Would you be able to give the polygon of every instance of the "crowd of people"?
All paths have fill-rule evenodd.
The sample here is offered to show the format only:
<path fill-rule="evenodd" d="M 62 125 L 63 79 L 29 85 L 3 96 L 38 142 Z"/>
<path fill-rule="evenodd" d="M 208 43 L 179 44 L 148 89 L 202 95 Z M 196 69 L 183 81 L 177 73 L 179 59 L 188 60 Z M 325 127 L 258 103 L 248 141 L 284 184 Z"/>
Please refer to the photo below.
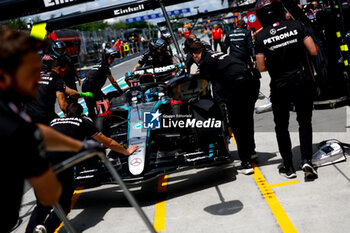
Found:
<path fill-rule="evenodd" d="M 103 41 L 101 45 L 101 49 L 104 50 L 107 48 L 113 48 L 120 53 L 120 57 L 125 57 L 131 54 L 139 52 L 144 50 L 144 46 L 147 41 L 146 41 L 145 37 L 136 35 L 132 35 L 129 40 L 124 40 L 121 38 L 115 39 L 117 40 L 112 39 L 111 41 Z"/>
<path fill-rule="evenodd" d="M 123 92 L 111 73 L 110 66 L 116 57 L 122 54 L 127 55 L 125 44 L 121 39 L 104 44 L 101 63 L 93 67 L 82 84 L 83 93 L 76 90 L 75 77 L 82 83 L 74 66 L 65 52 L 64 42 L 52 41 L 48 49 L 47 43 L 29 36 L 23 32 L 2 28 L 0 34 L 0 134 L 5 166 L 0 171 L 1 175 L 14 174 L 5 181 L 5 209 L 10 211 L 5 217 L 5 231 L 9 231 L 17 223 L 25 178 L 33 187 L 38 201 L 27 227 L 27 232 L 32 232 L 38 226 L 45 226 L 48 232 L 53 232 L 60 222 L 49 207 L 59 201 L 67 213 L 74 188 L 72 170 L 66 171 L 56 178 L 52 166 L 80 151 L 90 149 L 98 149 L 102 144 L 120 154 L 128 156 L 137 150 L 137 146 L 124 147 L 114 140 L 104 135 L 92 124 L 96 117 L 95 102 L 106 96 L 101 90 L 108 78 L 119 94 Z M 208 31 L 210 45 L 201 41 L 193 33 L 185 40 L 186 65 L 188 69 L 195 62 L 198 66 L 200 75 L 212 83 L 213 97 L 219 105 L 221 113 L 227 124 L 231 129 L 236 140 L 241 166 L 237 168 L 240 173 L 253 174 L 252 162 L 257 156 L 254 135 L 254 107 L 259 94 L 260 82 L 260 72 L 268 71 L 271 78 L 271 97 L 277 142 L 283 161 L 278 173 L 287 178 L 296 178 L 291 141 L 288 130 L 290 103 L 295 105 L 299 127 L 300 146 L 302 161 L 301 167 L 306 177 L 317 178 L 317 172 L 311 164 L 312 148 L 312 82 L 304 68 L 305 53 L 315 57 L 319 49 L 302 23 L 295 20 L 287 20 L 283 5 L 278 1 L 262 1 L 256 7 L 257 17 L 264 28 L 256 35 L 254 44 L 250 31 L 246 30 L 244 20 L 239 20 L 236 27 L 225 35 L 218 25 Z M 161 66 L 175 63 L 169 47 L 170 36 L 149 41 L 149 50 L 143 55 L 134 69 L 146 65 Z M 88 109 L 88 118 L 83 115 L 83 108 L 76 100 L 81 97 L 85 99 Z M 62 119 L 55 112 L 56 99 L 65 115 Z M 48 51 L 40 57 L 38 51 Z M 222 52 L 216 52 L 218 44 Z M 317 14 L 316 6 L 311 13 Z"/>

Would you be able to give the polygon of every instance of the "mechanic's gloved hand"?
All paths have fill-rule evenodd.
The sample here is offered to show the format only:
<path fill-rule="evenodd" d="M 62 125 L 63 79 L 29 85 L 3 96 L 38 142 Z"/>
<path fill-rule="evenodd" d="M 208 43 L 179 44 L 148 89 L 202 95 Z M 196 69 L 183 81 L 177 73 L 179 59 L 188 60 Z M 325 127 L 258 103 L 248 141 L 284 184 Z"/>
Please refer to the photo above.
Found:
<path fill-rule="evenodd" d="M 92 92 L 80 92 L 80 97 L 93 98 L 94 98 L 94 96 Z"/>
<path fill-rule="evenodd" d="M 94 140 L 85 140 L 83 141 L 82 142 L 82 151 L 87 150 L 99 150 L 103 149 L 103 146 L 98 142 Z"/>

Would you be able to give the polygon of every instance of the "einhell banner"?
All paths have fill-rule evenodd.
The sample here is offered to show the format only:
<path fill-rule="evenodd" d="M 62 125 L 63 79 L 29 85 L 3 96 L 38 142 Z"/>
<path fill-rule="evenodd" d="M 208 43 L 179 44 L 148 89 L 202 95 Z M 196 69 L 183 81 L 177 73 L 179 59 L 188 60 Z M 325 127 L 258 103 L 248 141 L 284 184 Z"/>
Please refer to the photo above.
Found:
<path fill-rule="evenodd" d="M 30 15 L 41 13 L 54 10 L 65 7 L 87 2 L 93 1 L 95 0 L 2 0 L 0 3 L 0 20 L 5 20 Z"/>
<path fill-rule="evenodd" d="M 46 30 L 51 31 L 78 25 L 85 24 L 91 22 L 128 15 L 137 13 L 148 10 L 153 10 L 160 7 L 159 2 L 154 0 L 138 0 L 136 1 L 130 1 L 126 3 L 118 4 L 111 6 L 95 9 L 90 11 L 82 12 L 78 12 L 74 14 L 67 15 L 60 17 L 48 20 Z M 162 3 L 166 6 L 179 4 L 184 2 L 193 1 L 191 0 L 163 0 Z"/>

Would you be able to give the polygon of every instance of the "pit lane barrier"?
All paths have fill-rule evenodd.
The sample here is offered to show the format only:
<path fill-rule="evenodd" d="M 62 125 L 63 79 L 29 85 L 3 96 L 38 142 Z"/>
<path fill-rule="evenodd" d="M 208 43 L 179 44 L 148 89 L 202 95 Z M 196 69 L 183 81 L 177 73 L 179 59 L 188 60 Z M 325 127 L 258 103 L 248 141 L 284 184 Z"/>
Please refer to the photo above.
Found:
<path fill-rule="evenodd" d="M 122 190 L 124 195 L 127 199 L 132 207 L 134 207 L 147 227 L 150 232 L 154 233 L 156 232 L 152 224 L 141 208 L 140 206 L 123 181 L 118 173 L 114 168 L 111 162 L 107 158 L 105 153 L 101 151 L 88 150 L 79 153 L 72 157 L 71 157 L 64 161 L 54 166 L 54 168 L 56 175 L 63 171 L 76 165 L 79 163 L 95 156 L 98 156 L 104 164 L 112 177 L 119 185 Z M 77 233 L 77 232 L 72 225 L 68 219 L 60 204 L 58 203 L 52 207 L 59 218 L 64 224 L 65 229 L 70 233 Z"/>

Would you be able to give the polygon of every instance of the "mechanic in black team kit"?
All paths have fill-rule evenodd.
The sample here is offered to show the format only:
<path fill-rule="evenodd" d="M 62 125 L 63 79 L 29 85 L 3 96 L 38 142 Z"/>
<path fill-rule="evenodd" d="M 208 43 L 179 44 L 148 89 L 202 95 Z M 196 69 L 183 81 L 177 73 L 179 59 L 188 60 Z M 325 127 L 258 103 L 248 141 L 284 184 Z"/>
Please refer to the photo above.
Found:
<path fill-rule="evenodd" d="M 253 173 L 253 169 L 251 165 L 251 149 L 252 139 L 254 142 L 254 131 L 248 130 L 246 129 L 253 129 L 252 125 L 254 122 L 250 120 L 253 116 L 253 113 L 248 106 L 252 106 L 251 102 L 255 103 L 258 93 L 258 89 L 255 87 L 258 81 L 256 77 L 248 71 L 244 62 L 227 54 L 206 50 L 204 44 L 196 40 L 190 47 L 190 52 L 195 62 L 198 64 L 201 76 L 211 81 L 213 87 L 214 97 L 220 106 L 222 114 L 226 114 L 226 110 L 221 108 L 226 106 L 228 115 L 229 123 L 236 139 L 238 149 L 238 153 L 242 163 L 237 172 L 244 174 L 249 174 Z"/>
<path fill-rule="evenodd" d="M 104 135 L 97 129 L 89 118 L 83 116 L 83 107 L 77 103 L 71 103 L 68 107 L 66 117 L 54 119 L 50 124 L 52 128 L 66 135 L 79 140 L 83 140 L 88 138 L 92 138 L 118 153 L 128 156 L 138 149 L 138 146 L 133 145 L 126 149 L 114 140 Z M 25 232 L 32 232 L 38 225 L 43 225 L 48 233 L 54 232 L 61 222 L 54 212 L 50 212 L 52 208 L 42 205 L 39 201 L 33 211 Z M 58 179 L 62 183 L 63 189 L 59 202 L 67 215 L 70 210 L 72 196 L 75 188 L 74 183 L 74 172 L 73 168 L 63 172 L 58 175 Z M 70 157 L 75 154 L 68 152 L 52 152 L 47 154 L 53 164 L 57 164 Z"/>
<path fill-rule="evenodd" d="M 295 107 L 299 126 L 300 150 L 301 150 L 302 166 L 306 178 L 317 178 L 317 173 L 311 164 L 312 152 L 312 122 L 313 94 L 312 81 L 303 65 L 306 57 L 307 51 L 311 56 L 316 56 L 318 52 L 318 48 L 304 27 L 300 22 L 292 20 L 284 21 L 284 8 L 281 2 L 277 0 L 262 0 L 257 2 L 256 7 L 257 16 L 263 27 L 262 31 L 257 34 L 256 39 L 256 51 L 257 65 L 260 72 L 268 71 L 271 78 L 270 86 L 271 90 L 271 99 L 275 125 L 276 134 L 279 150 L 283 159 L 283 166 L 279 168 L 279 173 L 283 176 L 289 178 L 295 178 L 296 174 L 293 166 L 291 141 L 288 129 L 290 104 L 293 103 Z"/>
<path fill-rule="evenodd" d="M 226 51 L 229 47 L 229 53 L 230 55 L 239 59 L 247 64 L 247 66 L 252 67 L 252 60 L 256 61 L 255 60 L 255 58 L 254 47 L 252 37 L 250 31 L 245 29 L 246 23 L 242 20 L 238 20 L 237 23 L 237 28 L 233 29 L 232 31 L 228 32 L 225 38 L 223 45 L 223 51 Z"/>
<path fill-rule="evenodd" d="M 67 101 L 69 103 L 73 102 L 77 102 L 77 98 L 71 97 L 72 92 L 77 91 L 77 87 L 75 82 L 76 76 L 78 80 L 80 85 L 81 85 L 81 81 L 80 76 L 76 69 L 75 65 L 71 57 L 69 57 L 66 53 L 66 45 L 63 41 L 59 40 L 54 40 L 56 41 L 51 41 L 50 49 L 50 53 L 44 55 L 42 59 L 43 67 L 42 71 L 47 72 L 51 71 L 53 62 L 58 59 L 65 59 L 67 63 L 67 68 L 66 73 L 63 79 L 66 85 L 66 91 L 68 96 Z M 83 97 L 85 93 L 84 94 L 83 92 L 81 97 Z"/>
<path fill-rule="evenodd" d="M 255 62 L 255 55 L 253 42 L 252 37 L 250 31 L 245 29 L 246 25 L 243 20 L 237 20 L 237 26 L 238 27 L 227 33 L 225 40 L 223 44 L 223 51 L 226 51 L 229 47 L 229 54 L 234 57 L 245 63 L 247 68 L 253 69 L 253 62 Z M 246 107 L 250 113 L 246 115 L 249 116 L 249 121 L 252 122 L 247 125 L 251 126 L 245 130 L 250 131 L 250 135 L 254 135 L 254 114 L 255 104 L 258 98 L 260 86 L 260 82 L 259 78 L 256 78 L 251 88 L 255 91 L 252 92 L 254 93 L 253 98 Z M 257 159 L 257 154 L 255 150 L 255 142 L 254 137 L 251 137 L 249 149 L 251 155 L 253 159 Z M 254 70 L 258 73 L 255 67 Z"/>
<path fill-rule="evenodd" d="M 102 100 L 105 96 L 101 89 L 103 88 L 107 79 L 110 81 L 114 88 L 116 88 L 121 95 L 122 91 L 118 84 L 114 78 L 111 73 L 110 66 L 114 61 L 114 59 L 120 56 L 119 52 L 113 48 L 106 48 L 102 55 L 102 60 L 100 64 L 94 66 L 88 74 L 82 85 L 82 92 L 92 92 L 94 97 L 95 98 L 84 98 L 88 109 L 88 113 L 90 118 L 95 122 L 96 116 L 95 108 L 97 100 Z"/>
<path fill-rule="evenodd" d="M 167 50 L 167 45 L 165 40 L 161 39 L 152 39 L 149 43 L 149 50 L 146 51 L 142 56 L 138 63 L 134 68 L 133 70 L 136 71 L 138 67 L 147 66 L 160 67 L 174 64 L 175 62 L 170 54 Z"/>
<path fill-rule="evenodd" d="M 189 51 L 190 46 L 196 41 L 200 41 L 204 45 L 206 50 L 212 50 L 211 46 L 207 43 L 199 40 L 195 34 L 190 34 L 186 40 L 185 39 L 184 46 L 184 51 L 186 55 L 185 64 L 185 65 L 189 72 L 191 69 L 191 67 L 195 62 L 192 56 Z"/>
<path fill-rule="evenodd" d="M 6 188 L 2 189 L 2 196 L 5 200 L 2 205 L 3 209 L 7 211 L 2 217 L 1 232 L 8 232 L 16 225 L 22 197 L 23 193 L 23 188 L 25 179 L 30 183 L 34 190 L 39 201 L 44 205 L 50 206 L 56 203 L 60 196 L 62 189 L 46 156 L 46 150 L 57 151 L 73 151 L 77 152 L 83 149 L 87 149 L 86 142 L 85 144 L 61 134 L 47 126 L 32 123 L 30 117 L 20 109 L 21 102 L 35 97 L 40 76 L 41 63 L 38 51 L 45 47 L 42 42 L 28 36 L 27 33 L 4 28 L 0 30 L 0 127 L 1 167 L 0 171 L 1 183 Z"/>
<path fill-rule="evenodd" d="M 67 68 L 66 63 L 63 59 L 58 59 L 53 62 L 51 71 L 46 73 L 42 72 L 41 75 L 41 79 L 39 82 L 38 92 L 35 100 L 29 103 L 25 104 L 25 110 L 31 117 L 34 122 L 38 123 L 42 123 L 49 126 L 50 121 L 59 116 L 55 113 L 55 104 L 57 99 L 59 105 L 62 111 L 66 112 L 67 103 L 65 97 L 65 89 L 66 87 L 62 77 L 64 76 Z"/>
<path fill-rule="evenodd" d="M 67 67 L 66 59 L 60 58 L 53 61 L 51 71 L 47 72 L 41 72 L 41 80 L 39 82 L 38 92 L 35 100 L 31 102 L 25 104 L 25 110 L 31 117 L 34 122 L 38 123 L 42 123 L 48 125 L 50 121 L 58 116 L 55 111 L 56 98 L 62 111 L 66 113 L 66 108 L 68 105 L 66 98 L 66 94 L 68 94 L 67 88 L 63 79 L 66 73 Z M 74 98 L 79 98 L 82 94 L 74 90 L 70 89 L 70 96 Z"/>

